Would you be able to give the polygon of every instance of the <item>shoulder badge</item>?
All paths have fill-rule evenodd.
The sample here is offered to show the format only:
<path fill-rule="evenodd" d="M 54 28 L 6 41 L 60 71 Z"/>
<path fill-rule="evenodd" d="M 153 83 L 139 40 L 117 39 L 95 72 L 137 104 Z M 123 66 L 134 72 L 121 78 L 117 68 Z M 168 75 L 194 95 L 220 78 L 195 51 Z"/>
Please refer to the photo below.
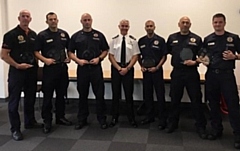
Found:
<path fill-rule="evenodd" d="M 98 35 L 99 34 L 95 33 L 94 32 L 93 37 L 98 37 Z"/>
<path fill-rule="evenodd" d="M 60 37 L 65 37 L 65 34 L 63 33 L 59 34 L 62 36 Z"/>
<path fill-rule="evenodd" d="M 115 39 L 119 37 L 119 35 L 116 36 L 111 39 Z"/>
<path fill-rule="evenodd" d="M 196 39 L 194 38 L 190 38 L 190 42 L 195 43 L 196 41 Z"/>
<path fill-rule="evenodd" d="M 130 38 L 134 40 L 136 40 L 136 38 L 135 38 L 131 35 L 129 35 Z"/>
<path fill-rule="evenodd" d="M 156 39 L 154 42 L 154 45 L 158 45 L 159 43 L 158 39 L 157 41 Z"/>
<path fill-rule="evenodd" d="M 18 38 L 19 41 L 23 41 L 24 39 L 25 38 L 21 35 L 19 35 Z"/>
<path fill-rule="evenodd" d="M 229 42 L 233 42 L 233 38 L 231 37 L 227 37 L 227 41 Z"/>

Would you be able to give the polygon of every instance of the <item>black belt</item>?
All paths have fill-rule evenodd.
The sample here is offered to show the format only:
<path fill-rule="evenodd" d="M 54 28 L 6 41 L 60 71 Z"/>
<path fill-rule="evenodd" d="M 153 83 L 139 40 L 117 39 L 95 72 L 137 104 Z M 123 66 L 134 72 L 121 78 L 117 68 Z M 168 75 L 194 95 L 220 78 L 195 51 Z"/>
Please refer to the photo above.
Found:
<path fill-rule="evenodd" d="M 188 71 L 197 70 L 197 67 L 195 66 L 191 67 L 173 67 L 173 70 L 182 71 Z"/>
<path fill-rule="evenodd" d="M 224 73 L 232 73 L 234 71 L 231 69 L 209 69 L 210 71 L 217 74 Z"/>
<path fill-rule="evenodd" d="M 62 67 L 66 65 L 68 63 L 62 62 L 57 62 L 57 63 L 49 65 L 44 64 L 46 65 L 45 66 L 50 68 L 53 67 Z"/>
<path fill-rule="evenodd" d="M 118 65 L 122 68 L 124 68 L 128 66 L 130 62 L 123 64 L 125 63 L 121 63 L 117 62 Z"/>

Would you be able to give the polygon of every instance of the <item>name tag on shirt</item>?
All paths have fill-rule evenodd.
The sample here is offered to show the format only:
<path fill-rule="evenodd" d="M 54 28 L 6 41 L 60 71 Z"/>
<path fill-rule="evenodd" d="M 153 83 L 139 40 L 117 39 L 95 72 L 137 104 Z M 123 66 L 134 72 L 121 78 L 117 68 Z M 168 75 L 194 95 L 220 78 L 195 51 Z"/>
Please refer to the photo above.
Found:
<path fill-rule="evenodd" d="M 25 40 L 21 40 L 23 41 L 19 41 L 19 44 L 24 43 L 27 41 Z"/>
<path fill-rule="evenodd" d="M 173 43 L 178 43 L 178 40 L 174 40 L 174 41 L 171 42 Z"/>
<path fill-rule="evenodd" d="M 159 46 L 154 45 L 151 47 L 155 48 L 159 48 Z"/>
<path fill-rule="evenodd" d="M 235 46 L 232 42 L 232 44 L 226 44 L 226 46 L 230 47 L 234 47 Z"/>
<path fill-rule="evenodd" d="M 147 46 L 145 45 L 141 45 L 140 48 L 145 48 Z"/>
<path fill-rule="evenodd" d="M 208 43 L 208 47 L 209 46 L 215 45 L 215 42 L 210 42 L 212 43 Z"/>
<path fill-rule="evenodd" d="M 93 36 L 93 40 L 98 40 L 99 41 L 101 39 L 94 37 Z"/>
<path fill-rule="evenodd" d="M 189 45 L 192 45 L 197 46 L 197 44 L 192 42 L 189 42 Z"/>
<path fill-rule="evenodd" d="M 49 39 L 45 41 L 48 43 L 53 42 L 53 39 Z"/>

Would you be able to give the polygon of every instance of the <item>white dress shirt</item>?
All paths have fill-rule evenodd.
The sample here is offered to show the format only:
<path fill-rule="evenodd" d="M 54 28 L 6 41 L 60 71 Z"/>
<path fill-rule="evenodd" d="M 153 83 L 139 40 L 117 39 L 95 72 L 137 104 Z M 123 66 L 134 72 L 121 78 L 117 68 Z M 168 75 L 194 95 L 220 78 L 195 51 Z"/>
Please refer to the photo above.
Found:
<path fill-rule="evenodd" d="M 130 35 L 125 35 L 124 38 L 125 36 L 126 46 L 126 63 L 129 63 L 131 60 L 132 56 L 137 55 L 135 54 L 140 54 L 140 50 L 139 49 L 138 44 L 135 38 Z M 120 63 L 121 61 L 121 47 L 122 43 L 123 35 L 119 35 L 115 36 L 112 40 L 109 45 L 110 46 L 109 53 L 115 56 L 114 57 L 116 61 L 116 62 Z"/>

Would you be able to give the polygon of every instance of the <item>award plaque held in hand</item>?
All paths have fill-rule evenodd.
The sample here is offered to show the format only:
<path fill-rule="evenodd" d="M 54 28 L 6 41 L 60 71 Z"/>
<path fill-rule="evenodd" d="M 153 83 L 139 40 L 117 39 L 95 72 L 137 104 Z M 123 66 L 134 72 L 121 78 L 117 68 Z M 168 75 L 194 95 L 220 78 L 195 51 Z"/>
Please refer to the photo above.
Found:
<path fill-rule="evenodd" d="M 33 64 L 35 60 L 35 58 L 33 54 L 34 53 L 28 52 L 24 52 L 20 54 L 19 59 L 19 63 L 22 63 Z"/>
<path fill-rule="evenodd" d="M 54 49 L 52 49 L 47 52 L 47 57 L 51 58 L 55 60 L 55 62 L 59 62 L 61 57 L 60 58 L 60 53 L 56 50 Z"/>
<path fill-rule="evenodd" d="M 181 52 L 180 53 L 180 57 L 182 61 L 181 63 L 184 63 L 185 60 L 192 60 L 193 58 L 193 53 L 191 49 L 189 48 L 183 48 Z"/>
<path fill-rule="evenodd" d="M 92 60 L 95 56 L 95 52 L 91 50 L 85 50 L 82 54 L 82 58 L 89 61 Z"/>
<path fill-rule="evenodd" d="M 202 48 L 199 53 L 199 58 L 197 59 L 201 60 L 199 61 L 205 65 L 209 65 L 210 63 L 210 59 L 207 53 L 207 49 L 203 48 Z"/>
<path fill-rule="evenodd" d="M 155 66 L 155 60 L 151 58 L 144 58 L 142 61 L 142 66 L 145 68 L 150 68 Z"/>

